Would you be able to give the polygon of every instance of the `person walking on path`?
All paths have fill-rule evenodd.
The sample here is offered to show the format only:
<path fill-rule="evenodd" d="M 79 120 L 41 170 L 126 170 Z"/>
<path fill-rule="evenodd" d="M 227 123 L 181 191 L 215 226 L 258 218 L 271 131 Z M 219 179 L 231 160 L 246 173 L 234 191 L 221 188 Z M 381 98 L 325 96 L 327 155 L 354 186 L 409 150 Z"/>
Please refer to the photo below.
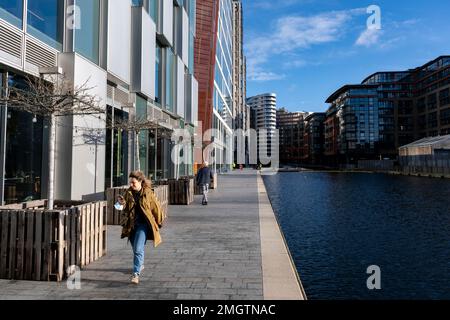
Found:
<path fill-rule="evenodd" d="M 162 241 L 159 231 L 162 226 L 164 218 L 162 210 L 159 202 L 155 196 L 151 188 L 151 182 L 147 180 L 144 174 L 138 170 L 129 174 L 129 182 L 130 186 L 127 190 L 124 196 L 119 196 L 118 201 L 123 207 L 120 223 L 122 227 L 121 239 L 128 238 L 132 246 L 134 256 L 133 261 L 133 272 L 131 282 L 135 284 L 139 284 L 139 277 L 144 267 L 144 259 L 145 245 L 148 240 L 153 240 L 155 249 Z"/>
<path fill-rule="evenodd" d="M 208 199 L 207 197 L 210 183 L 214 178 L 213 174 L 210 168 L 208 167 L 209 163 L 205 160 L 202 167 L 197 174 L 196 181 L 197 185 L 201 187 L 203 196 L 202 203 L 202 205 L 208 205 Z"/>

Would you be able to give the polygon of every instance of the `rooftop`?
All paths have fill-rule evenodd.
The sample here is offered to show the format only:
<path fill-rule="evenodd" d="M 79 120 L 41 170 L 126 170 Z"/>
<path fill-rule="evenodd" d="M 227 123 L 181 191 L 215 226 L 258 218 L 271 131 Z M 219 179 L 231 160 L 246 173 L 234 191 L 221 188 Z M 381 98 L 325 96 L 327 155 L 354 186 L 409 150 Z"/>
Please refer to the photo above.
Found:
<path fill-rule="evenodd" d="M 378 88 L 378 85 L 366 85 L 359 84 L 355 85 L 345 85 L 332 94 L 326 101 L 326 103 L 332 103 L 343 93 L 351 89 L 373 88 Z"/>
<path fill-rule="evenodd" d="M 450 149 L 450 135 L 444 135 L 446 136 L 429 137 L 419 140 L 404 146 L 400 147 L 400 149 L 406 148 L 417 147 L 426 147 L 431 146 L 435 149 Z"/>

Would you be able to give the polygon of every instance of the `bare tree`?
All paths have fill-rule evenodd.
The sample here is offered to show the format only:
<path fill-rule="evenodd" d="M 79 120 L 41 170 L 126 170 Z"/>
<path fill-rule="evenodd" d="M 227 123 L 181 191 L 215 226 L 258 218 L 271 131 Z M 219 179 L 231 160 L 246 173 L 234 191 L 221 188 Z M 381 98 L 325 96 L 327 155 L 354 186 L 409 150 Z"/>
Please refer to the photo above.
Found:
<path fill-rule="evenodd" d="M 57 117 L 72 116 L 80 116 L 105 114 L 105 109 L 101 107 L 97 97 L 91 94 L 92 87 L 88 87 L 88 80 L 80 86 L 76 87 L 62 75 L 53 75 L 46 78 L 27 77 L 24 84 L 8 88 L 5 95 L 0 98 L 0 104 L 39 116 L 48 121 L 50 134 L 49 149 L 49 161 L 48 168 L 49 172 L 48 187 L 48 209 L 53 209 L 54 201 L 54 187 L 55 179 L 54 175 L 55 163 L 55 153 Z"/>
<path fill-rule="evenodd" d="M 137 161 L 137 170 L 141 171 L 140 160 L 140 155 L 139 146 L 140 148 L 139 136 L 142 131 L 146 131 L 154 129 L 158 126 L 157 122 L 150 120 L 145 116 L 138 117 L 136 116 L 128 119 L 116 119 L 115 118 L 113 122 L 112 119 L 108 119 L 107 128 L 111 129 L 122 130 L 128 132 L 133 133 L 135 138 L 135 157 Z"/>

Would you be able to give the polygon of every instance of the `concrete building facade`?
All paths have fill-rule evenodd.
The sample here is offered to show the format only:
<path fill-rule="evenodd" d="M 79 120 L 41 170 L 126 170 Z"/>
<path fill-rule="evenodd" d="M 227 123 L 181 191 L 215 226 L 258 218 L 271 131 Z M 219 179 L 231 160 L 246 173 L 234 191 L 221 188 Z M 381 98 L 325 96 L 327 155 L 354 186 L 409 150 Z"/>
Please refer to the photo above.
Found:
<path fill-rule="evenodd" d="M 23 82 L 27 76 L 40 77 L 49 70 L 60 72 L 77 87 L 85 83 L 92 88 L 90 93 L 98 98 L 106 113 L 100 118 L 76 116 L 60 118 L 57 129 L 55 198 L 77 200 L 103 197 L 105 188 L 127 184 L 128 173 L 137 167 L 138 161 L 143 172 L 155 180 L 192 173 L 192 165 L 174 166 L 170 158 L 174 144 L 170 138 L 171 131 L 183 127 L 193 133 L 198 117 L 198 84 L 194 74 L 194 49 L 196 6 L 196 0 L 175 1 L 171 0 L 56 0 L 50 1 L 26 0 L 0 2 L 0 86 L 3 90 Z M 16 110 L 11 106 L 1 106 L 1 146 L 0 202 L 14 202 L 46 197 L 48 134 L 44 119 L 36 119 Z M 135 156 L 133 133 L 107 128 L 107 123 L 134 117 L 143 117 L 155 123 L 154 129 L 140 133 L 139 160 Z M 84 139 L 86 131 L 98 132 L 98 143 L 92 144 Z M 25 146 L 17 141 L 32 141 Z"/>

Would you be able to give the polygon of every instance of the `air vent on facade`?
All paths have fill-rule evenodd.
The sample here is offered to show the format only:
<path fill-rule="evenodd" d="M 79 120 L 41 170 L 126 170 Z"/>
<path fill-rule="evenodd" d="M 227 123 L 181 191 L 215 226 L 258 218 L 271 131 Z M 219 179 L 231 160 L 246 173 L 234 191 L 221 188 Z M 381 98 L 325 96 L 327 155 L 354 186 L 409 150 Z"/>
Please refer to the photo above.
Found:
<path fill-rule="evenodd" d="M 114 101 L 122 105 L 125 105 L 129 104 L 129 94 L 118 87 L 115 88 L 114 97 Z"/>
<path fill-rule="evenodd" d="M 22 38 L 21 34 L 13 31 L 6 27 L 2 25 L 0 25 L 0 50 L 5 52 L 15 57 L 16 58 L 21 59 Z"/>
<path fill-rule="evenodd" d="M 154 119 L 158 121 L 160 121 L 162 118 L 162 114 L 161 110 L 154 108 Z"/>
<path fill-rule="evenodd" d="M 57 65 L 57 54 L 33 42 L 34 41 L 27 40 L 26 45 L 26 62 L 38 67 L 53 67 Z"/>
<path fill-rule="evenodd" d="M 169 115 L 164 113 L 163 116 L 162 120 L 168 125 L 170 124 L 170 117 Z"/>
<path fill-rule="evenodd" d="M 110 100 L 114 100 L 114 87 L 108 84 L 107 87 L 107 98 L 112 99 Z"/>
<path fill-rule="evenodd" d="M 154 114 L 154 107 L 152 106 L 151 105 L 148 109 L 148 119 L 151 121 L 155 121 Z"/>

